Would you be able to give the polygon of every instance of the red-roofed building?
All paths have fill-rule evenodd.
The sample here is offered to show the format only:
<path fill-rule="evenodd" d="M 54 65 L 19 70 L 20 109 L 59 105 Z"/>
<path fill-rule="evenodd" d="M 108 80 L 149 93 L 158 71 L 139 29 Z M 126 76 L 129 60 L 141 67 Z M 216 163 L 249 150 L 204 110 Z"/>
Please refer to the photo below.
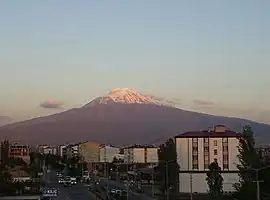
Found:
<path fill-rule="evenodd" d="M 179 191 L 186 193 L 194 192 L 201 193 L 207 193 L 208 187 L 206 180 L 206 173 L 210 164 L 215 161 L 217 161 L 222 171 L 222 175 L 224 179 L 224 184 L 223 189 L 228 192 L 234 190 L 233 184 L 239 181 L 237 165 L 239 161 L 237 157 L 238 153 L 238 139 L 241 135 L 240 134 L 227 129 L 224 125 L 217 125 L 213 130 L 197 131 L 187 132 L 177 136 L 175 138 L 177 153 L 177 160 L 180 167 L 179 176 Z"/>

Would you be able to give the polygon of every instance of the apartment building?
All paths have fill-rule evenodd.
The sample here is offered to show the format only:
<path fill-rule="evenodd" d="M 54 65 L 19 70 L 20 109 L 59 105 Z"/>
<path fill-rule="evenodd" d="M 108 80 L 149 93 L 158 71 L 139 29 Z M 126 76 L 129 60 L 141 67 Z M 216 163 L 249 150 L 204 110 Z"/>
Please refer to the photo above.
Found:
<path fill-rule="evenodd" d="M 95 163 L 99 162 L 100 154 L 100 148 L 99 150 L 100 144 L 95 142 L 89 141 L 85 142 L 83 142 L 78 144 L 78 154 L 80 155 L 84 162 L 89 163 Z"/>
<path fill-rule="evenodd" d="M 67 145 L 66 150 L 66 152 L 67 158 L 71 158 L 77 156 L 78 156 L 79 143 L 75 144 L 71 144 Z"/>
<path fill-rule="evenodd" d="M 114 158 L 119 159 L 124 159 L 124 155 L 122 154 L 120 154 L 120 148 L 112 146 L 113 145 L 100 145 L 100 155 L 99 162 L 106 162 L 110 163 L 113 162 Z"/>
<path fill-rule="evenodd" d="M 14 143 L 9 146 L 9 157 L 22 158 L 26 163 L 30 163 L 30 147 L 27 145 L 17 144 L 19 143 Z"/>
<path fill-rule="evenodd" d="M 67 150 L 66 152 L 67 148 L 67 145 L 60 145 L 58 148 L 58 156 L 59 154 L 62 158 L 63 157 L 67 155 Z"/>
<path fill-rule="evenodd" d="M 239 154 L 238 149 L 238 137 L 240 137 L 240 134 L 227 129 L 224 125 L 217 125 L 213 130 L 199 131 L 187 132 L 183 134 L 176 136 L 175 138 L 177 154 L 177 161 L 180 167 L 179 176 L 179 192 L 189 193 L 192 192 L 203 193 L 207 193 L 208 187 L 206 180 L 206 173 L 208 170 L 209 164 L 215 161 L 217 162 L 221 168 L 222 172 L 221 173 L 224 179 L 224 184 L 223 188 L 225 192 L 234 191 L 233 184 L 239 181 L 237 165 L 239 162 L 237 155 Z"/>
<path fill-rule="evenodd" d="M 127 163 L 141 163 L 150 164 L 157 163 L 158 161 L 158 148 L 154 146 L 150 145 L 131 145 L 133 146 L 128 146 L 123 148 L 124 154 L 124 162 Z"/>
<path fill-rule="evenodd" d="M 56 155 L 57 153 L 57 148 L 55 147 L 51 147 L 48 145 L 39 145 L 38 148 L 38 152 L 41 154 L 47 154 Z"/>

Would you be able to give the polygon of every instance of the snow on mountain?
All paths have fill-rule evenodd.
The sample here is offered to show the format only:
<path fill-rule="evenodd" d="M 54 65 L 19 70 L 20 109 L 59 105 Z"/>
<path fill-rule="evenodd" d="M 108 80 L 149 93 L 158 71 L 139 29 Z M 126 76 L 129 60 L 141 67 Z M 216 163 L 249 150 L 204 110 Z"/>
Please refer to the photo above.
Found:
<path fill-rule="evenodd" d="M 98 97 L 83 107 L 87 107 L 99 104 L 146 104 L 157 105 L 172 106 L 167 103 L 161 98 L 157 98 L 153 96 L 149 95 L 145 95 L 133 89 L 125 88 L 117 88 L 113 89 L 107 94 L 101 97 Z"/>

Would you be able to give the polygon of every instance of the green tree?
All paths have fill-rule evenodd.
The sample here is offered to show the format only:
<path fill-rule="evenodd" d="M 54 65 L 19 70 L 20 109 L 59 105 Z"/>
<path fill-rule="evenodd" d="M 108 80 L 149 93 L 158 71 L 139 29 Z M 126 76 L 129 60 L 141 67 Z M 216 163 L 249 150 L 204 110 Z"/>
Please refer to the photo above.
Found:
<path fill-rule="evenodd" d="M 253 181 L 257 180 L 256 179 L 256 175 L 253 169 L 257 169 L 261 167 L 262 163 L 259 155 L 256 150 L 255 146 L 255 142 L 252 128 L 249 126 L 244 126 L 243 128 L 243 132 L 239 138 L 239 144 L 238 149 L 239 153 L 238 157 L 240 164 L 236 167 L 240 170 L 239 171 L 240 182 L 234 185 L 237 192 L 237 198 L 240 199 L 246 200 L 247 199 L 256 199 L 256 185 Z"/>
<path fill-rule="evenodd" d="M 218 164 L 217 162 L 214 162 L 209 165 L 209 171 L 206 172 L 207 176 L 206 180 L 209 188 L 208 192 L 212 199 L 215 200 L 220 199 L 221 195 L 222 197 L 223 189 L 223 178 L 221 174 L 221 169 Z"/>
<path fill-rule="evenodd" d="M 0 194 L 7 194 L 11 189 L 10 185 L 11 181 L 11 175 L 9 174 L 7 165 L 1 164 L 0 167 Z"/>
<path fill-rule="evenodd" d="M 158 178 L 160 182 L 160 189 L 164 192 L 170 192 L 170 191 L 174 193 L 178 191 L 179 185 L 179 166 L 177 162 L 176 144 L 175 143 L 173 139 L 168 139 L 164 144 L 160 145 L 158 152 L 159 163 L 157 168 Z"/>

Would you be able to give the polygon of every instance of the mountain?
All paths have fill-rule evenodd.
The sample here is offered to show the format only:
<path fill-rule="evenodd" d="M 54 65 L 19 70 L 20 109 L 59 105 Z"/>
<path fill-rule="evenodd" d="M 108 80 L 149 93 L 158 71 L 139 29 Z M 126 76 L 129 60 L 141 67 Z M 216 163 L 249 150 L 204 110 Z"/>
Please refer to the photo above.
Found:
<path fill-rule="evenodd" d="M 139 143 L 142 144 L 162 142 L 168 138 L 191 130 L 196 130 L 207 129 L 217 124 L 222 124 L 235 131 L 240 131 L 242 125 L 248 124 L 252 126 L 259 142 L 264 144 L 270 142 L 270 125 L 259 123 L 243 119 L 217 116 L 188 111 L 173 107 L 160 98 L 156 98 L 150 95 L 145 95 L 133 90 L 126 88 L 115 88 L 106 95 L 95 99 L 89 103 L 81 107 L 68 110 L 64 112 L 48 116 L 37 118 L 0 127 L 0 139 L 6 138 L 20 142 L 27 142 L 31 144 L 37 144 L 47 143 L 58 144 L 68 142 L 78 142 L 87 140 L 91 140 L 103 143 L 107 142 L 113 144 L 118 145 Z"/>
<path fill-rule="evenodd" d="M 9 117 L 5 116 L 0 116 L 0 126 L 1 126 L 13 123 L 15 121 Z"/>

